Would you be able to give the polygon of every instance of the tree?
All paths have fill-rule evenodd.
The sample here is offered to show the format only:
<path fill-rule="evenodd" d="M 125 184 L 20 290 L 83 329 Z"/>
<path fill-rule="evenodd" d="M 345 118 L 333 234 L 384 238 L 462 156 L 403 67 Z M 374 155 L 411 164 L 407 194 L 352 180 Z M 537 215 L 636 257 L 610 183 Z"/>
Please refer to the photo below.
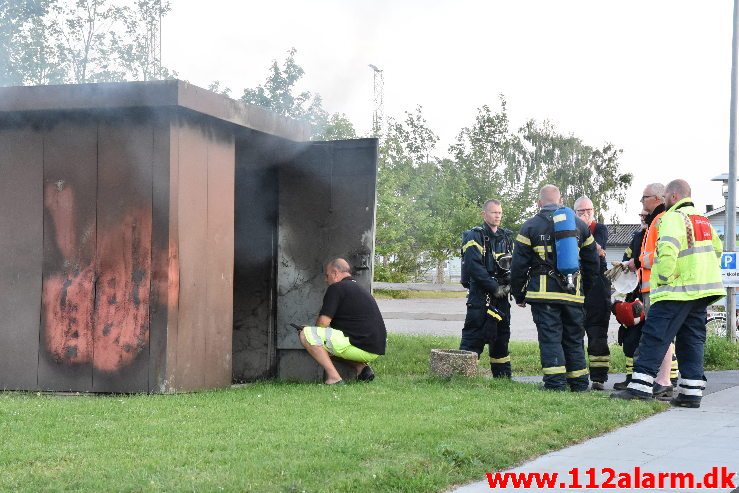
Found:
<path fill-rule="evenodd" d="M 618 159 L 623 151 L 608 143 L 597 149 L 585 144 L 578 138 L 571 135 L 565 136 L 556 131 L 551 123 L 538 124 L 532 120 L 519 129 L 526 144 L 524 159 L 531 168 L 538 170 L 539 178 L 536 189 L 549 182 L 560 188 L 564 204 L 572 207 L 575 200 L 581 196 L 586 195 L 591 198 L 601 221 L 605 220 L 604 214 L 610 203 L 623 204 L 625 200 L 625 194 L 632 182 L 634 176 L 629 173 L 620 173 Z M 612 213 L 610 220 L 616 221 L 616 214 Z"/>
<path fill-rule="evenodd" d="M 454 159 L 452 165 L 463 178 L 467 199 L 481 211 L 484 202 L 490 198 L 496 198 L 504 202 L 503 226 L 512 229 L 517 229 L 523 221 L 526 210 L 530 202 L 532 177 L 536 175 L 537 170 L 528 165 L 522 154 L 523 150 L 520 137 L 510 131 L 505 98 L 501 94 L 499 111 L 493 112 L 487 104 L 480 108 L 472 125 L 461 130 L 456 141 L 449 150 Z"/>
<path fill-rule="evenodd" d="M 122 67 L 128 75 L 136 80 L 152 80 L 172 77 L 174 73 L 161 66 L 161 61 L 159 48 L 160 26 L 161 18 L 171 10 L 171 6 L 168 1 L 156 0 L 136 0 L 134 9 L 126 7 L 122 12 L 121 21 L 125 27 L 125 31 L 122 37 L 114 32 L 112 45 Z"/>
<path fill-rule="evenodd" d="M 54 27 L 48 25 L 47 17 L 56 0 L 30 0 L 28 1 L 12 1 L 0 2 L 0 85 L 16 85 L 57 82 L 61 80 L 55 68 L 61 64 L 49 31 Z"/>
<path fill-rule="evenodd" d="M 71 76 L 71 81 L 76 83 L 113 81 L 123 79 L 125 75 L 123 71 L 116 68 L 114 57 L 115 34 L 113 30 L 115 22 L 126 14 L 126 10 L 103 0 L 77 0 L 70 6 L 57 6 L 51 11 L 57 14 L 61 40 L 64 46 L 64 52 Z"/>
<path fill-rule="evenodd" d="M 253 88 L 245 89 L 242 96 L 241 101 L 268 109 L 278 114 L 307 122 L 315 129 L 322 129 L 327 126 L 328 114 L 322 107 L 322 100 L 320 95 L 305 91 L 295 95 L 294 91 L 296 83 L 303 77 L 304 71 L 295 61 L 296 48 L 288 50 L 288 55 L 281 68 L 275 59 L 273 60 L 268 77 L 264 84 Z"/>
<path fill-rule="evenodd" d="M 430 155 L 439 139 L 427 126 L 419 106 L 414 114 L 407 113 L 404 122 L 389 120 L 386 133 L 381 142 L 378 163 L 376 251 L 380 261 L 376 263 L 377 278 L 395 281 L 404 281 L 428 267 L 429 259 L 425 258 L 421 232 L 425 227 L 423 223 L 429 216 L 427 208 L 429 197 L 424 198 L 435 175 L 435 161 Z"/>
<path fill-rule="evenodd" d="M 454 162 L 448 158 L 431 163 L 422 164 L 419 171 L 425 175 L 422 181 L 425 186 L 417 202 L 424 212 L 424 216 L 418 227 L 419 244 L 436 269 L 435 283 L 443 283 L 445 278 L 445 262 L 459 253 L 462 232 L 480 220 L 480 207 L 468 196 L 464 177 L 459 174 Z"/>
<path fill-rule="evenodd" d="M 0 85 L 11 85 L 98 82 L 128 80 L 147 80 L 172 77 L 173 73 L 160 66 L 158 51 L 159 21 L 171 8 L 166 0 L 126 0 L 129 5 L 109 0 L 19 0 L 10 2 L 0 2 Z"/>
<path fill-rule="evenodd" d="M 358 138 L 354 126 L 344 113 L 334 113 L 329 118 L 325 127 L 321 129 L 315 129 L 313 137 L 314 140 L 341 140 Z"/>

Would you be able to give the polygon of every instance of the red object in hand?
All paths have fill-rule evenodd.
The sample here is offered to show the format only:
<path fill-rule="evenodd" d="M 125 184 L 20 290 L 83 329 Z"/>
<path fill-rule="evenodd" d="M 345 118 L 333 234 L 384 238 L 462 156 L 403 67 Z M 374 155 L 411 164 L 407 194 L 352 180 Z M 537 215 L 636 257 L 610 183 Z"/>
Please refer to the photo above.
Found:
<path fill-rule="evenodd" d="M 644 305 L 640 300 L 636 300 L 629 303 L 625 302 L 616 302 L 614 305 L 614 312 L 618 322 L 627 327 L 632 326 L 637 324 L 645 318 L 644 311 Z"/>

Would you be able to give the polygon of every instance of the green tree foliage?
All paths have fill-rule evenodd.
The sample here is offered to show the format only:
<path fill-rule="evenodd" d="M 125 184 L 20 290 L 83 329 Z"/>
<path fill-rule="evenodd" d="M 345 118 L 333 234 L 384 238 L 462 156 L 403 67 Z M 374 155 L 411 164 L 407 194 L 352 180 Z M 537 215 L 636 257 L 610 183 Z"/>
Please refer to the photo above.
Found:
<path fill-rule="evenodd" d="M 244 89 L 241 101 L 268 109 L 278 114 L 307 122 L 312 126 L 312 140 L 326 140 L 355 138 L 356 134 L 353 126 L 344 114 L 336 114 L 329 116 L 328 112 L 323 108 L 321 96 L 307 91 L 296 93 L 296 86 L 304 74 L 304 70 L 295 62 L 296 48 L 291 48 L 281 67 L 277 60 L 273 60 L 266 81 L 260 86 Z M 221 85 L 216 81 L 211 85 L 217 88 Z"/>
<path fill-rule="evenodd" d="M 54 7 L 55 0 L 28 0 L 24 1 L 10 1 L 0 2 L 0 85 L 46 84 L 63 81 L 63 71 L 59 68 L 62 63 L 58 49 L 54 41 L 58 33 L 54 26 L 48 19 L 50 10 Z"/>
<path fill-rule="evenodd" d="M 475 216 L 479 217 L 479 210 L 466 193 L 466 183 L 453 161 L 432 156 L 439 138 L 428 127 L 419 106 L 414 113 L 407 113 L 404 122 L 397 122 L 391 119 L 380 149 L 378 176 L 378 190 L 376 252 L 381 260 L 376 269 L 380 277 L 389 280 L 406 280 L 426 271 L 429 267 L 434 266 L 440 279 L 444 277 L 444 264 L 459 248 L 461 231 L 468 228 Z"/>
<path fill-rule="evenodd" d="M 401 124 L 392 123 L 381 146 L 378 191 L 377 253 L 383 261 L 379 273 L 405 279 L 432 265 L 436 267 L 437 281 L 443 280 L 443 262 L 457 254 L 462 231 L 480 223 L 480 211 L 485 200 L 496 197 L 502 201 L 504 213 L 502 226 L 515 230 L 537 210 L 538 190 L 548 182 L 561 188 L 565 204 L 571 206 L 580 195 L 588 195 L 600 212 L 606 211 L 610 204 L 622 204 L 632 179 L 632 175 L 620 173 L 618 160 L 622 151 L 609 144 L 596 148 L 585 144 L 577 137 L 561 135 L 549 122 L 539 124 L 532 120 L 516 131 L 510 129 L 505 100 L 501 96 L 499 108 L 495 111 L 488 106 L 481 106 L 471 125 L 462 129 L 449 149 L 450 158 L 441 159 L 432 155 L 437 139 L 418 111 Z"/>
<path fill-rule="evenodd" d="M 528 166 L 536 170 L 540 178 L 537 188 L 546 183 L 557 185 L 562 193 L 564 204 L 572 208 L 575 200 L 584 195 L 590 197 L 602 221 L 606 220 L 604 214 L 608 209 L 609 205 L 624 204 L 626 192 L 632 183 L 633 176 L 628 173 L 620 173 L 618 159 L 623 151 L 607 143 L 598 149 L 584 144 L 580 139 L 572 135 L 566 136 L 558 133 L 548 121 L 538 125 L 533 119 L 525 124 L 520 131 L 526 144 L 526 151 L 523 156 Z M 613 213 L 609 219 L 615 221 L 617 215 Z"/>
<path fill-rule="evenodd" d="M 112 47 L 118 56 L 119 62 L 124 71 L 136 80 L 145 80 L 164 79 L 173 77 L 175 73 L 162 66 L 159 56 L 159 49 L 160 21 L 171 9 L 170 2 L 161 0 L 136 0 L 133 8 L 126 8 L 121 20 L 125 28 L 123 35 L 119 36 L 114 33 Z"/>
<path fill-rule="evenodd" d="M 170 3 L 164 0 L 22 0 L 0 3 L 0 85 L 37 85 L 55 83 L 76 83 L 169 78 L 174 74 L 161 66 L 158 56 L 159 19 L 170 11 Z"/>
<path fill-rule="evenodd" d="M 406 118 L 402 123 L 389 118 L 386 133 L 380 146 L 379 153 L 377 192 L 378 199 L 376 217 L 376 253 L 381 261 L 376 264 L 375 272 L 377 279 L 391 281 L 404 281 L 423 268 L 422 249 L 419 242 L 418 229 L 426 213 L 422 205 L 415 203 L 424 191 L 425 184 L 420 178 L 419 165 L 425 162 L 439 139 L 425 125 L 419 109 L 415 115 L 406 113 Z"/>

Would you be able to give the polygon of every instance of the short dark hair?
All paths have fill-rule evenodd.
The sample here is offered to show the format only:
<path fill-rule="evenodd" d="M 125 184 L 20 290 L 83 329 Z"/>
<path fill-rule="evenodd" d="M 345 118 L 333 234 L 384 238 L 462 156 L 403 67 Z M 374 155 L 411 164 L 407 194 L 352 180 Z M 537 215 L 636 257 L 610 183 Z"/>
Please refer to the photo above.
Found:
<path fill-rule="evenodd" d="M 500 200 L 493 198 L 489 198 L 491 199 L 486 200 L 483 205 L 483 210 L 486 210 L 489 203 L 490 204 L 491 203 L 502 207 L 502 204 Z"/>

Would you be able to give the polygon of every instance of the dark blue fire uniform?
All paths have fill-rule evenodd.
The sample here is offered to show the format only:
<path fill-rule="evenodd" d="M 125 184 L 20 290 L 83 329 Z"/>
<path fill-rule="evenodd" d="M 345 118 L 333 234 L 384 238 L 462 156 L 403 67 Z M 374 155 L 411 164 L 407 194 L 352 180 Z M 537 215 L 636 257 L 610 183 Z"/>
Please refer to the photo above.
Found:
<path fill-rule="evenodd" d="M 556 204 L 550 204 L 543 207 L 537 215 L 525 222 L 516 238 L 511 271 L 511 292 L 517 303 L 530 303 L 533 320 L 537 327 L 545 389 L 566 390 L 568 384 L 573 391 L 585 391 L 588 387 L 588 376 L 583 345 L 584 331 L 584 293 L 590 288 L 597 273 L 599 262 L 594 240 L 587 225 L 577 217 L 576 222 L 580 261 L 580 272 L 573 291 L 568 290 L 567 282 L 556 269 L 556 249 L 552 215 L 560 206 Z"/>
<path fill-rule="evenodd" d="M 479 356 L 487 343 L 489 347 L 490 363 L 493 376 L 511 378 L 511 366 L 508 346 L 510 338 L 510 304 L 507 296 L 495 297 L 496 290 L 501 286 L 511 284 L 508 272 L 498 267 L 497 259 L 513 250 L 513 232 L 499 227 L 494 233 L 488 225 L 484 225 L 465 232 L 463 236 L 462 259 L 462 284 L 469 289 L 467 300 L 467 312 L 463 329 L 460 349 L 476 352 Z"/>

